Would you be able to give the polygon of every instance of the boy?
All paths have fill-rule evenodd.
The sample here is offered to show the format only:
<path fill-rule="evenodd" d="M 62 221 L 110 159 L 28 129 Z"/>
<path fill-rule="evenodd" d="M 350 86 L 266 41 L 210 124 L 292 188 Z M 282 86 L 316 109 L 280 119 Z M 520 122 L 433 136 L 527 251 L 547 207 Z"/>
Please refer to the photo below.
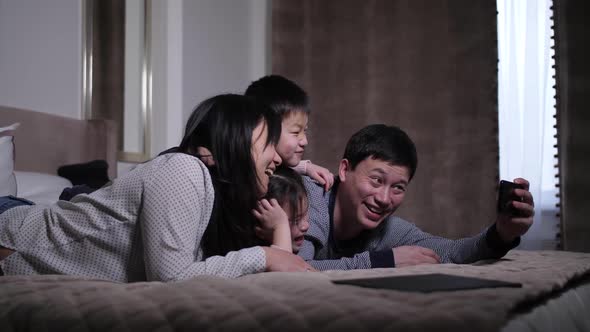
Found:
<path fill-rule="evenodd" d="M 306 146 L 308 143 L 306 135 L 309 111 L 308 97 L 305 91 L 294 82 L 282 76 L 276 75 L 271 75 L 263 77 L 249 85 L 244 95 L 259 99 L 265 102 L 278 114 L 282 116 L 282 128 L 280 140 L 276 147 L 277 152 L 282 159 L 284 165 L 294 168 L 299 173 L 310 177 L 322 185 L 327 192 L 334 182 L 334 176 L 328 169 L 314 164 L 307 160 L 302 160 L 302 156 Z"/>

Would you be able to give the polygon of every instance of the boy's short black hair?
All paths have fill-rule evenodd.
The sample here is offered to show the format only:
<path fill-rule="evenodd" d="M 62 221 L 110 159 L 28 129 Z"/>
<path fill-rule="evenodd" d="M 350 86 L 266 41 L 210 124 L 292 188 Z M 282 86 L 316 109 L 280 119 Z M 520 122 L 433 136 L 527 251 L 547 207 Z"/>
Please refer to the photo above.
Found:
<path fill-rule="evenodd" d="M 308 95 L 301 87 L 294 82 L 280 75 L 267 75 L 251 83 L 245 91 L 245 95 L 258 99 L 266 103 L 278 114 L 283 117 L 294 111 L 302 111 L 308 114 L 310 113 Z"/>
<path fill-rule="evenodd" d="M 370 157 L 390 163 L 394 165 L 407 167 L 410 172 L 410 180 L 414 176 L 417 166 L 417 154 L 415 145 L 408 135 L 398 127 L 394 126 L 388 126 L 384 124 L 374 124 L 365 127 L 354 134 L 349 140 L 346 146 L 343 158 L 348 160 L 353 170 L 362 161 Z"/>

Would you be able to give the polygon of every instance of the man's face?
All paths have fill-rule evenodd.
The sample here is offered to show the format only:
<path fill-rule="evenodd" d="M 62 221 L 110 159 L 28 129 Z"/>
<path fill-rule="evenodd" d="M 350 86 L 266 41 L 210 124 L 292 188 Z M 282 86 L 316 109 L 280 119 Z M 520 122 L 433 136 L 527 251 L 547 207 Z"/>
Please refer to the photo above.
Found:
<path fill-rule="evenodd" d="M 344 223 L 353 223 L 360 229 L 373 229 L 394 212 L 402 203 L 410 180 L 409 169 L 404 166 L 397 166 L 381 160 L 369 157 L 362 161 L 352 170 L 348 160 L 344 159 L 340 162 L 339 173 L 341 183 L 338 190 L 338 196 L 341 196 L 341 216 Z"/>

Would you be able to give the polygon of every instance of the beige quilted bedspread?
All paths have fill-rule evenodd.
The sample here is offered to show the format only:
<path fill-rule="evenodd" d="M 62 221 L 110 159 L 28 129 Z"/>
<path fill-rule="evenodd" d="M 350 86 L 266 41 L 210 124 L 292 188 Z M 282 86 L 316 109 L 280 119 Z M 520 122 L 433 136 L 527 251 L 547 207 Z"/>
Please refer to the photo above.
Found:
<path fill-rule="evenodd" d="M 232 280 L 208 276 L 204 276 L 177 283 L 150 282 L 126 284 L 64 276 L 34 276 L 0 277 L 0 331 L 288 331 L 438 331 L 445 330 L 498 331 L 510 318 L 515 308 L 541 302 L 570 282 L 590 277 L 590 254 L 553 251 L 513 251 L 500 261 L 480 262 L 470 265 L 426 265 L 395 269 L 383 269 L 313 273 L 262 273 Z M 372 289 L 332 284 L 329 280 L 373 276 L 443 273 L 520 282 L 524 288 L 501 288 L 432 293 L 428 294 Z"/>

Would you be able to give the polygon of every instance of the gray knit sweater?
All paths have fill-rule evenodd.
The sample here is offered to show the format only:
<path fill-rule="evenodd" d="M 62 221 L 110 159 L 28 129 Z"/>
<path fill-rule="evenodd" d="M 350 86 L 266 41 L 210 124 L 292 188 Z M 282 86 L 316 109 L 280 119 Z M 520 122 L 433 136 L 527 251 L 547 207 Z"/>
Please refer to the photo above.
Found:
<path fill-rule="evenodd" d="M 508 246 L 502 243 L 493 225 L 474 237 L 452 240 L 432 235 L 422 231 L 413 224 L 395 216 L 391 216 L 382 222 L 380 226 L 375 229 L 361 233 L 357 238 L 349 241 L 339 242 L 334 239 L 330 215 L 332 212 L 330 208 L 331 198 L 336 193 L 338 186 L 338 180 L 330 192 L 324 192 L 323 188 L 308 177 L 304 177 L 304 183 L 308 194 L 310 227 L 306 235 L 304 243 L 298 254 L 318 270 L 337 270 L 364 269 L 380 267 L 395 267 L 395 259 L 392 248 L 407 245 L 415 245 L 432 249 L 441 257 L 442 263 L 470 263 L 482 259 L 502 257 L 511 249 L 518 245 L 519 239 Z"/>

